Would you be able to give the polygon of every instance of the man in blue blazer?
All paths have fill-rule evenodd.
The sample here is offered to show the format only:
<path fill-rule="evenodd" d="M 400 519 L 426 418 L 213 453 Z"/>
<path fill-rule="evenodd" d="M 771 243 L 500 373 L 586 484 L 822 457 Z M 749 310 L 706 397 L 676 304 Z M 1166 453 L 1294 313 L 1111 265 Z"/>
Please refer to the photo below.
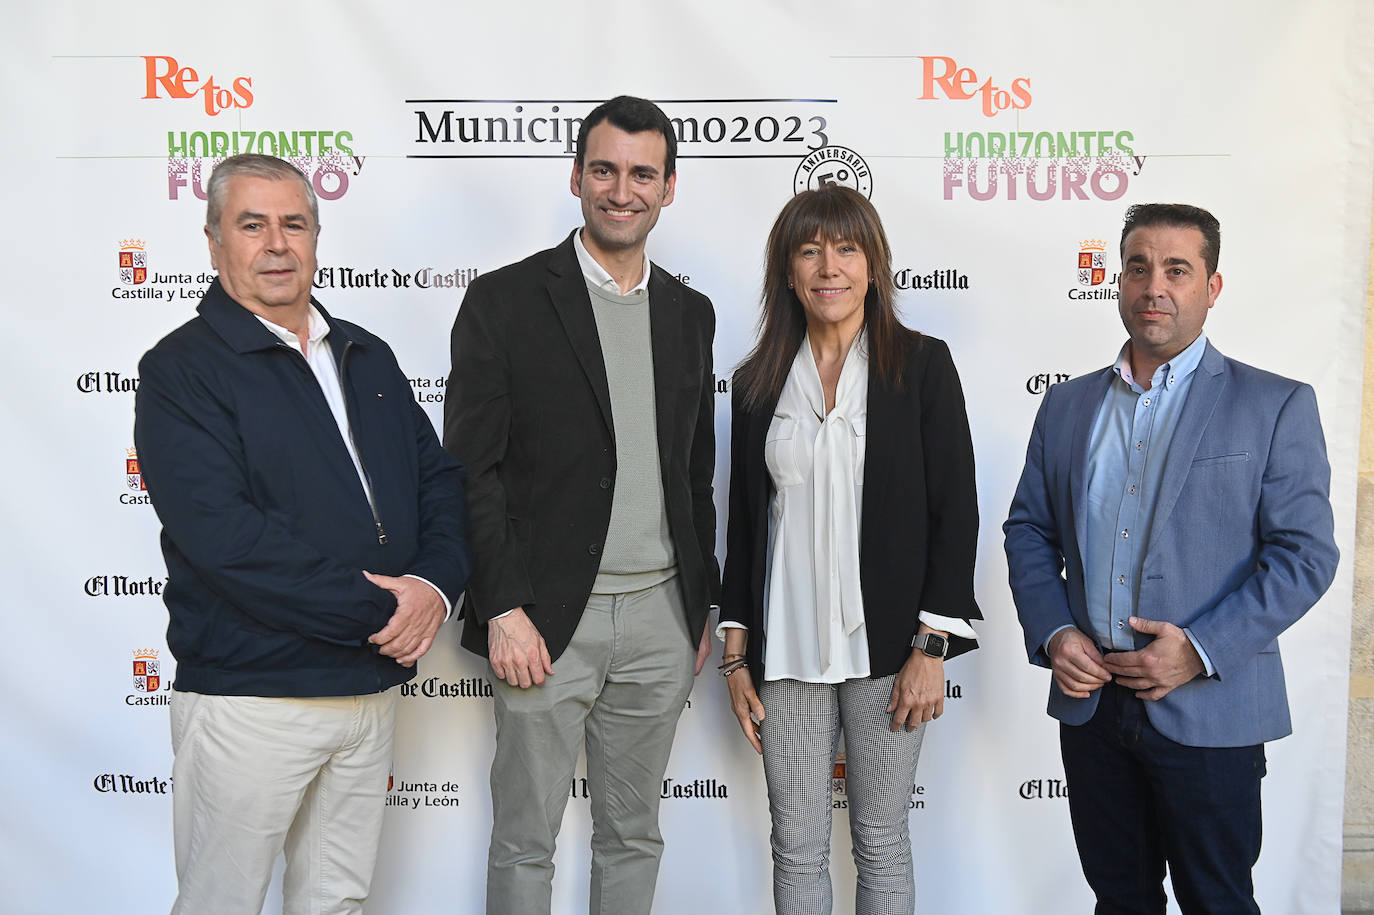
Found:
<path fill-rule="evenodd" d="M 1130 207 L 1121 238 L 1120 315 L 1130 337 L 1113 366 L 1050 388 L 1035 421 L 1023 471 L 1004 530 L 1010 581 L 1031 662 L 1053 670 L 1048 712 L 1058 719 L 1073 828 L 1084 872 L 1102 913 L 1163 913 L 1165 860 L 1182 912 L 1256 912 L 1251 874 L 1261 843 L 1260 781 L 1265 771 L 1263 743 L 1292 731 L 1276 637 L 1304 614 L 1331 584 L 1338 558 L 1328 493 L 1330 473 L 1313 389 L 1226 358 L 1208 342 L 1201 328 L 1222 287 L 1219 224 L 1210 213 L 1192 206 L 1152 204 Z"/>

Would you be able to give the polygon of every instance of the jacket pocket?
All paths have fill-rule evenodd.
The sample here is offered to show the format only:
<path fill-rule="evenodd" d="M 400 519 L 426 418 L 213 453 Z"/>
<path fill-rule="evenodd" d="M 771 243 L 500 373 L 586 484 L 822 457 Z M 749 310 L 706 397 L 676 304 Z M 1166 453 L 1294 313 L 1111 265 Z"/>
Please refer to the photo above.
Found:
<path fill-rule="evenodd" d="M 803 483 L 802 474 L 796 458 L 796 444 L 794 440 L 797 430 L 796 420 L 779 416 L 775 416 L 766 433 L 764 452 L 765 464 L 777 490 Z"/>
<path fill-rule="evenodd" d="M 1237 452 L 1194 459 L 1191 466 L 1195 468 L 1212 465 L 1241 462 L 1248 462 L 1250 458 L 1249 452 Z"/>

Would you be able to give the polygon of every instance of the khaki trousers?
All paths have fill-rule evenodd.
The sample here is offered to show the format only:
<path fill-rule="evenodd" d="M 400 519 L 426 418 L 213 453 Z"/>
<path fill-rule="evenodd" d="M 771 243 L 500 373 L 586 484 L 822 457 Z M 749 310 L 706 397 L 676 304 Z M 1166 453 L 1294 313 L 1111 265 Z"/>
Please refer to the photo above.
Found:
<path fill-rule="evenodd" d="M 283 915 L 329 915 L 360 912 L 370 886 L 378 849 L 394 735 L 396 690 L 362 696 L 297 699 L 210 695 L 173 691 L 171 703 L 174 838 L 178 891 L 172 915 L 257 915 L 261 910 L 277 856 L 286 853 Z"/>

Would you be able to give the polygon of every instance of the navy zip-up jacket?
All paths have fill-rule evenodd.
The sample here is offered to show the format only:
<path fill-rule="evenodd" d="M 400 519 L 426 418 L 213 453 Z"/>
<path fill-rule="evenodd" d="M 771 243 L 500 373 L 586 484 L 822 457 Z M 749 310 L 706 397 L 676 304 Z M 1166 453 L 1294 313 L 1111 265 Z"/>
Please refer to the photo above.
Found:
<path fill-rule="evenodd" d="M 359 326 L 332 318 L 315 302 L 330 327 L 328 340 L 338 367 L 353 438 L 374 496 L 375 515 L 319 385 L 303 355 L 274 336 L 215 281 L 206 292 L 194 318 L 161 340 L 140 362 L 134 439 L 149 496 L 163 526 L 161 541 L 169 578 L 163 597 L 171 615 L 166 641 L 177 662 L 175 689 L 209 694 L 290 697 L 357 695 L 378 692 L 412 678 L 416 672 L 379 653 L 366 639 L 384 627 L 397 607 L 393 595 L 365 580 L 363 572 L 419 576 L 439 587 L 455 606 L 465 586 L 469 568 L 463 468 L 444 451 L 388 345 Z"/>

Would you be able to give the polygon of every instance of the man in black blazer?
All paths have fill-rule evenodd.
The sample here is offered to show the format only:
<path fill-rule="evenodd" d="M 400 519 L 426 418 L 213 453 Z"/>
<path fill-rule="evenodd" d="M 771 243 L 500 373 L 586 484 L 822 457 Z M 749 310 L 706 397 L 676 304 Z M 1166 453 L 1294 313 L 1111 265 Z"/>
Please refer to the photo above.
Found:
<path fill-rule="evenodd" d="M 494 824 L 488 864 L 488 914 L 549 912 L 555 841 L 579 753 L 585 742 L 593 822 L 591 912 L 649 912 L 662 846 L 657 820 L 658 798 L 678 718 L 710 645 L 704 624 L 719 587 L 712 487 L 714 447 L 711 302 L 648 261 L 644 245 L 661 209 L 674 199 L 676 138 L 664 112 L 647 100 L 621 96 L 595 108 L 582 123 L 570 189 L 581 199 L 585 225 L 556 247 L 476 279 L 469 288 L 452 331 L 452 371 L 445 408 L 444 445 L 466 464 L 474 571 L 467 590 L 463 646 L 490 659 L 497 730 L 492 782 Z"/>

